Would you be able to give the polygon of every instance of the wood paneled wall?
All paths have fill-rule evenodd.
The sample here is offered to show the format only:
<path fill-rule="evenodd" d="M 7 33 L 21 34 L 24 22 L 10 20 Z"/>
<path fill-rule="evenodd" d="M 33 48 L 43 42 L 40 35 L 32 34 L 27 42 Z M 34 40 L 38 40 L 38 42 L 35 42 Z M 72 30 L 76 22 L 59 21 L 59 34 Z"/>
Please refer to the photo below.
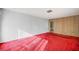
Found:
<path fill-rule="evenodd" d="M 53 32 L 61 34 L 70 35 L 75 36 L 79 36 L 79 15 L 75 16 L 65 17 L 62 18 L 54 19 L 49 20 L 49 23 L 50 26 L 49 26 L 50 30 L 53 29 Z M 54 27 L 50 27 L 51 25 L 50 23 L 54 23 L 52 25 Z"/>

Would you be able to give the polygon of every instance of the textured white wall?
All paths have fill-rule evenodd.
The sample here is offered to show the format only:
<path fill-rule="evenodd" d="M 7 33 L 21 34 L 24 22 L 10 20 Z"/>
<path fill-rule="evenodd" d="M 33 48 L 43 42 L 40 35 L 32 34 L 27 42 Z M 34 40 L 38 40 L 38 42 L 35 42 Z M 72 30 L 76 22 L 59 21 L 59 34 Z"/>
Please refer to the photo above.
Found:
<path fill-rule="evenodd" d="M 2 36 L 2 42 L 6 41 L 15 40 L 16 40 L 16 39 L 18 35 L 18 31 L 21 30 L 26 32 L 27 33 L 34 34 L 38 34 L 43 32 L 47 32 L 48 30 L 48 20 L 36 17 L 24 14 L 22 14 L 20 13 L 7 10 L 4 10 L 4 12 L 3 16 L 1 29 L 2 33 L 1 32 Z"/>

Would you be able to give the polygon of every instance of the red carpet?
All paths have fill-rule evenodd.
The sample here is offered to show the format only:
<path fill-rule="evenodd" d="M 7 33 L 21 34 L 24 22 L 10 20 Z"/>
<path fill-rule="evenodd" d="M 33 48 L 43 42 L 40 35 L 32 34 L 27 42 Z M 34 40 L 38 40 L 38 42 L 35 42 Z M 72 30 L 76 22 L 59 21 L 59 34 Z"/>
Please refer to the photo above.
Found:
<path fill-rule="evenodd" d="M 44 33 L 33 36 L 32 37 L 19 39 L 12 41 L 0 43 L 0 51 L 79 51 L 79 37 L 65 35 L 54 33 L 46 32 L 48 33 Z"/>

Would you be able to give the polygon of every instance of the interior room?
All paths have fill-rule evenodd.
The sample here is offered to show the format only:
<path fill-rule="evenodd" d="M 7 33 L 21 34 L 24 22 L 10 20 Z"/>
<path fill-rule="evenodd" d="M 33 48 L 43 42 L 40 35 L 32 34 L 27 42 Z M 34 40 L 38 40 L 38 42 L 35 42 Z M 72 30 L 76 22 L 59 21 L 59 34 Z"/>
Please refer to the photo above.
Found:
<path fill-rule="evenodd" d="M 0 8 L 0 51 L 79 51 L 79 8 Z"/>

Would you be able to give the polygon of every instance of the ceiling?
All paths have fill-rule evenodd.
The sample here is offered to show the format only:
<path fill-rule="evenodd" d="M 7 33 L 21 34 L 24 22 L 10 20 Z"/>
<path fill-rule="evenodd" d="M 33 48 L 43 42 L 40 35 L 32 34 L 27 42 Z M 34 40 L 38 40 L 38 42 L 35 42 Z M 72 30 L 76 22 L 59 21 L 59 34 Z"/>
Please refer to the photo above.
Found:
<path fill-rule="evenodd" d="M 75 15 L 79 15 L 79 8 L 5 8 L 5 9 L 18 12 L 30 15 L 38 17 L 47 19 L 51 19 L 63 17 L 71 16 Z M 53 12 L 49 13 L 45 12 L 48 10 L 53 10 Z"/>

